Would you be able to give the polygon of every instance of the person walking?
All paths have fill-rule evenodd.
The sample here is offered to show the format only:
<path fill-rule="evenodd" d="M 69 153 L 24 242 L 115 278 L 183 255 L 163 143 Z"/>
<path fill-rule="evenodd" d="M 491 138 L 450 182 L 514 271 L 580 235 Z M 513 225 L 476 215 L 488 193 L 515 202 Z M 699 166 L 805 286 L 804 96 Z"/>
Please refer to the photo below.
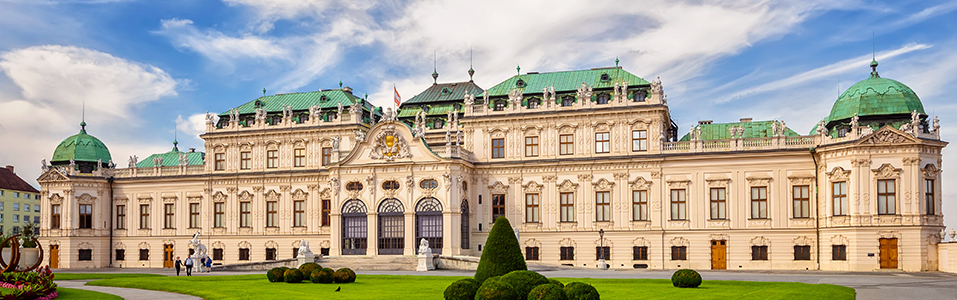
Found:
<path fill-rule="evenodd" d="M 208 274 L 211 270 L 212 260 L 207 255 L 206 258 L 206 262 L 205 260 L 206 266 L 206 271 Z"/>
<path fill-rule="evenodd" d="M 180 274 L 181 269 L 182 265 L 182 260 L 181 262 L 180 257 L 177 256 L 176 258 L 175 265 L 176 275 L 179 276 Z"/>
<path fill-rule="evenodd" d="M 200 259 L 199 263 L 197 267 L 197 272 L 202 273 L 205 271 L 205 263 L 206 259 L 204 255 L 203 257 L 200 257 Z"/>
<path fill-rule="evenodd" d="M 191 276 L 191 274 L 192 268 L 194 264 L 192 259 L 191 257 L 187 257 L 184 263 L 186 270 L 186 272 L 187 276 Z"/>

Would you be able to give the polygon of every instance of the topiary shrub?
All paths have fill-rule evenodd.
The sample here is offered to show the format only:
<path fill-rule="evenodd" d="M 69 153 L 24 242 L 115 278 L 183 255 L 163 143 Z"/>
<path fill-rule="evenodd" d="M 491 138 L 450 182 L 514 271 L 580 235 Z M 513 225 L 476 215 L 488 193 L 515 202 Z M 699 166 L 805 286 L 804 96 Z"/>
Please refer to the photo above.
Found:
<path fill-rule="evenodd" d="M 284 281 L 287 283 L 299 283 L 303 280 L 303 276 L 302 272 L 298 269 L 289 269 L 285 271 L 284 276 Z"/>
<path fill-rule="evenodd" d="M 476 292 L 474 300 L 517 300 L 521 299 L 512 286 L 504 281 L 497 278 L 490 278 L 483 282 Z"/>
<path fill-rule="evenodd" d="M 702 279 L 699 273 L 693 270 L 689 269 L 682 269 L 673 273 L 671 280 L 674 287 L 685 288 L 694 288 L 698 287 L 702 283 Z"/>
<path fill-rule="evenodd" d="M 559 281 L 555 279 L 548 279 L 549 283 L 552 284 L 556 285 L 562 288 L 564 288 L 564 284 Z"/>
<path fill-rule="evenodd" d="M 568 298 L 564 290 L 561 286 L 554 284 L 548 283 L 550 284 L 544 284 L 537 286 L 530 291 L 527 295 L 527 300 L 567 300 Z"/>
<path fill-rule="evenodd" d="M 568 300 L 599 300 L 600 296 L 597 290 L 592 286 L 588 284 L 580 282 L 573 282 L 565 285 L 564 290 Z"/>
<path fill-rule="evenodd" d="M 308 262 L 310 263 L 305 263 L 300 266 L 299 265 L 299 270 L 305 275 L 309 275 L 313 273 L 313 271 L 323 268 L 318 264 L 313 262 Z"/>
<path fill-rule="evenodd" d="M 466 278 L 454 282 L 449 286 L 448 286 L 444 292 L 444 300 L 471 300 L 475 299 L 475 295 L 480 285 L 477 281 L 471 278 Z"/>
<path fill-rule="evenodd" d="M 348 283 L 355 282 L 356 278 L 355 272 L 348 268 L 341 268 L 336 270 L 333 276 L 335 283 Z"/>
<path fill-rule="evenodd" d="M 283 282 L 284 280 L 284 272 L 281 268 L 277 267 L 278 268 L 273 268 L 268 271 L 267 272 L 267 280 L 270 282 Z"/>
<path fill-rule="evenodd" d="M 478 282 L 483 283 L 487 278 L 495 276 L 503 275 L 516 270 L 527 270 L 527 266 L 518 241 L 507 218 L 503 217 L 498 217 L 489 233 L 486 244 L 474 277 Z"/>
<path fill-rule="evenodd" d="M 310 281 L 314 283 L 334 283 L 334 271 L 330 268 L 321 268 L 323 269 L 315 270 L 310 276 Z"/>
<path fill-rule="evenodd" d="M 516 270 L 502 276 L 500 280 L 509 284 L 515 289 L 516 294 L 521 296 L 528 295 L 533 288 L 540 285 L 549 283 L 548 279 L 544 276 L 533 271 L 521 270 Z"/>

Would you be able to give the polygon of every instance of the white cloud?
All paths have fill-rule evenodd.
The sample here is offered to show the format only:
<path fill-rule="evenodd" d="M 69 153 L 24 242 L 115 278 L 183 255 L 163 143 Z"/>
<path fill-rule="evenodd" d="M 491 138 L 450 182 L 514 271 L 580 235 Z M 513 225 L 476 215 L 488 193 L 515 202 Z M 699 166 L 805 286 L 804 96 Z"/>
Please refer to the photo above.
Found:
<path fill-rule="evenodd" d="M 167 19 L 161 21 L 161 30 L 156 31 L 155 33 L 171 38 L 173 45 L 178 48 L 191 50 L 203 55 L 214 61 L 230 66 L 237 60 L 244 59 L 265 59 L 288 60 L 290 52 L 272 39 L 246 34 L 237 37 L 229 36 L 217 31 L 201 31 L 196 28 L 191 20 L 185 19 Z"/>
<path fill-rule="evenodd" d="M 184 119 L 182 115 L 177 115 L 176 126 L 176 130 L 183 132 L 189 135 L 190 137 L 195 138 L 200 141 L 203 141 L 197 137 L 206 132 L 206 126 L 205 113 L 197 113 L 199 114 L 194 114 Z M 215 117 L 214 123 L 219 118 L 213 112 L 213 114 Z"/>

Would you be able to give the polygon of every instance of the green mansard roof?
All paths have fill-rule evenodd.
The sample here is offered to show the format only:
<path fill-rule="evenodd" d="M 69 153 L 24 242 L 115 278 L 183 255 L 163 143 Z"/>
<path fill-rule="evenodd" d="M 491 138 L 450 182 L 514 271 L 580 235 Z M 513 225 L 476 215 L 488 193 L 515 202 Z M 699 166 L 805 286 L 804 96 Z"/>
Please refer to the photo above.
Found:
<path fill-rule="evenodd" d="M 434 84 L 425 90 L 406 101 L 402 103 L 402 107 L 408 104 L 420 104 L 442 102 L 448 102 L 452 101 L 463 102 L 465 93 L 476 95 L 476 98 L 480 98 L 484 90 L 471 81 L 466 82 L 444 83 Z"/>
<path fill-rule="evenodd" d="M 341 102 L 345 110 L 358 101 L 362 100 L 364 109 L 372 112 L 372 105 L 367 101 L 355 96 L 350 92 L 339 89 L 333 89 L 331 90 L 323 90 L 310 92 L 288 93 L 264 96 L 236 107 L 241 114 L 250 114 L 255 113 L 257 100 L 268 113 L 277 112 L 281 112 L 283 105 L 291 106 L 294 111 L 308 110 L 312 105 L 318 105 L 324 110 L 331 109 L 336 110 Z M 229 112 L 222 112 L 220 116 L 229 117 Z"/>
<path fill-rule="evenodd" d="M 158 157 L 162 157 L 163 159 L 160 166 L 168 167 L 171 166 L 179 166 L 180 155 L 185 154 L 187 155 L 187 165 L 202 165 L 204 161 L 205 153 L 201 152 L 180 152 L 177 146 L 178 143 L 174 141 L 174 145 L 171 151 L 164 153 L 160 153 L 154 154 L 140 161 L 136 165 L 138 168 L 155 167 L 154 158 Z"/>
<path fill-rule="evenodd" d="M 713 140 L 732 139 L 728 128 L 740 126 L 744 128 L 743 138 L 761 138 L 773 136 L 772 125 L 775 121 L 753 121 L 751 122 L 721 123 L 715 124 L 698 124 L 701 128 L 701 136 L 698 140 Z M 799 134 L 789 128 L 785 128 L 785 136 L 799 136 Z M 679 141 L 690 141 L 690 135 L 686 133 Z"/>
<path fill-rule="evenodd" d="M 870 77 L 851 86 L 838 98 L 826 120 L 828 122 L 850 119 L 856 114 L 860 117 L 873 116 L 909 114 L 915 110 L 922 115 L 926 115 L 919 97 L 913 90 L 904 84 L 895 80 L 880 77 L 876 70 L 877 62 L 872 60 L 871 66 L 873 70 Z"/>
<path fill-rule="evenodd" d="M 85 129 L 86 123 L 82 121 L 80 132 L 65 139 L 57 146 L 50 163 L 67 163 L 72 159 L 77 162 L 96 162 L 100 160 L 102 164 L 111 161 L 111 155 L 106 145 L 94 136 L 87 134 Z"/>
<path fill-rule="evenodd" d="M 554 86 L 555 92 L 560 92 L 577 91 L 583 82 L 589 84 L 594 89 L 601 89 L 614 87 L 615 82 L 627 82 L 630 87 L 645 85 L 649 85 L 649 82 L 618 67 L 610 67 L 608 68 L 598 68 L 587 70 L 566 71 L 542 73 L 528 73 L 520 75 L 516 75 L 488 89 L 489 96 L 500 96 L 507 95 L 510 90 L 517 88 L 527 93 L 541 93 L 543 88 Z M 517 83 L 520 79 L 524 82 L 524 86 L 518 86 Z M 603 74 L 608 76 L 607 80 L 602 80 Z"/>
<path fill-rule="evenodd" d="M 444 104 L 428 105 L 428 110 L 426 113 L 427 116 L 447 116 L 447 112 L 455 110 L 454 109 L 455 104 L 450 103 Z M 422 110 L 421 107 L 413 107 L 400 110 L 398 117 L 402 118 L 407 117 L 414 117 L 416 113 Z M 464 105 L 459 107 L 458 111 L 460 115 L 464 114 Z"/>

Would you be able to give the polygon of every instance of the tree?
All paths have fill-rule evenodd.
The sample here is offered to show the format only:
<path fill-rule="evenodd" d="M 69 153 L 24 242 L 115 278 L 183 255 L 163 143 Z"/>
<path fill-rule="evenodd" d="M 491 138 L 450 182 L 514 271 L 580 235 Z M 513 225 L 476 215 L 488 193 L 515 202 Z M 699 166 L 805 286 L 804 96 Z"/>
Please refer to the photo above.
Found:
<path fill-rule="evenodd" d="M 527 270 L 527 266 L 517 239 L 507 218 L 503 217 L 498 217 L 489 233 L 486 244 L 474 277 L 480 284 L 488 278 L 503 275 L 516 270 Z"/>

